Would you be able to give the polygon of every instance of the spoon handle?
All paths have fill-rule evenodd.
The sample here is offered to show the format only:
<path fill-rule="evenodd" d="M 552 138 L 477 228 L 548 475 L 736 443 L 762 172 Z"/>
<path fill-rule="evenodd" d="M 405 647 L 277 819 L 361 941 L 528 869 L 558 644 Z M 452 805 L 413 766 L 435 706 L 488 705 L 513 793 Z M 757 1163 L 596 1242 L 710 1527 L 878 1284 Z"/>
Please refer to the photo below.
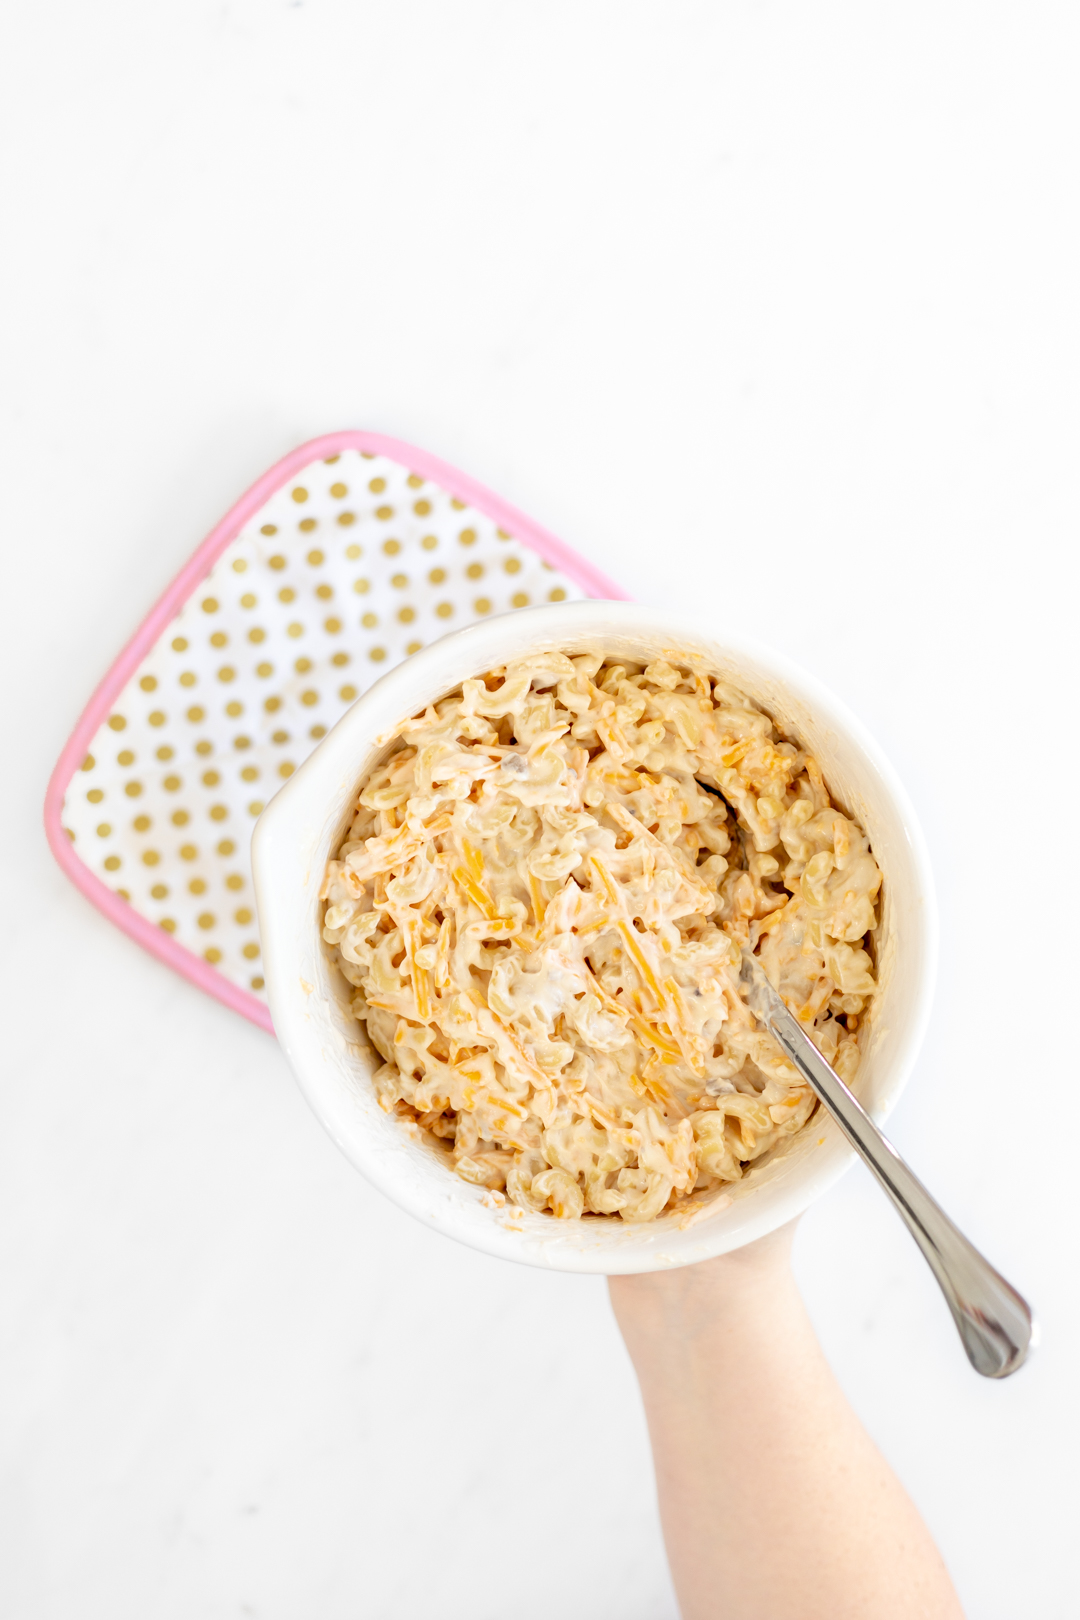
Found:
<path fill-rule="evenodd" d="M 986 1260 L 943 1211 L 819 1051 L 765 975 L 759 959 L 743 951 L 742 981 L 748 992 L 748 1004 L 812 1088 L 893 1201 L 930 1266 L 945 1297 L 969 1359 L 976 1371 L 986 1377 L 1003 1378 L 1020 1368 L 1037 1338 L 1032 1312 L 1023 1298 Z"/>

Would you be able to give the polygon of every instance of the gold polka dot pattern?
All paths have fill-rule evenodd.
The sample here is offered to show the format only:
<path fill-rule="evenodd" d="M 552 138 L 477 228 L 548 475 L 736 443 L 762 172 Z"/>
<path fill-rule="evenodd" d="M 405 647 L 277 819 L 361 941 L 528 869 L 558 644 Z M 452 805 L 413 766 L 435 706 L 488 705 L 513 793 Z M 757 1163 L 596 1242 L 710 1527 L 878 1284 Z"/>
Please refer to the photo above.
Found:
<path fill-rule="evenodd" d="M 381 674 L 439 636 L 489 615 L 545 602 L 583 599 L 588 593 L 482 514 L 388 458 L 347 450 L 325 462 L 315 462 L 273 496 L 225 551 L 127 683 L 66 792 L 62 821 L 82 860 L 135 910 L 239 986 L 265 998 L 249 859 L 254 819 L 345 710 Z"/>

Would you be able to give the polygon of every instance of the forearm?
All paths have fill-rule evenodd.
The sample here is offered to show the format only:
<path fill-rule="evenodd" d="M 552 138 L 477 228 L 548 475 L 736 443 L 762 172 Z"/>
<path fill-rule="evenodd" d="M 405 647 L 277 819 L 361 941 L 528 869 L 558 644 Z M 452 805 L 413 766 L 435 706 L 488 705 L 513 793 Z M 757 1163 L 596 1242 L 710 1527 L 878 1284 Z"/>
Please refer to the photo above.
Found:
<path fill-rule="evenodd" d="M 961 1611 L 939 1555 L 914 1507 L 856 1419 L 827 1367 L 790 1273 L 790 1231 L 718 1260 L 668 1273 L 610 1280 L 613 1305 L 639 1377 L 652 1441 L 665 1541 L 685 1620 L 960 1620 Z"/>

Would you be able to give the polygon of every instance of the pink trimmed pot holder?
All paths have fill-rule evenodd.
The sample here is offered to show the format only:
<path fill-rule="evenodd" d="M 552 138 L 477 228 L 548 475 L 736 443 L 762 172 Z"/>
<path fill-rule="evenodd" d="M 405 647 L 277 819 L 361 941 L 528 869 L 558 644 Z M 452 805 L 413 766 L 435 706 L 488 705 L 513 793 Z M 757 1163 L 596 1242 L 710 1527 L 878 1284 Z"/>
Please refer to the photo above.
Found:
<path fill-rule="evenodd" d="M 557 539 L 474 481 L 419 449 L 379 434 L 345 431 L 310 440 L 264 474 L 215 528 L 159 600 L 94 692 L 58 761 L 46 793 L 45 824 L 50 846 L 67 875 L 104 914 L 169 966 L 267 1030 L 273 1029 L 265 998 L 250 870 L 250 835 L 264 805 L 350 705 L 379 675 L 449 630 L 517 607 L 585 597 L 625 599 L 624 593 Z"/>

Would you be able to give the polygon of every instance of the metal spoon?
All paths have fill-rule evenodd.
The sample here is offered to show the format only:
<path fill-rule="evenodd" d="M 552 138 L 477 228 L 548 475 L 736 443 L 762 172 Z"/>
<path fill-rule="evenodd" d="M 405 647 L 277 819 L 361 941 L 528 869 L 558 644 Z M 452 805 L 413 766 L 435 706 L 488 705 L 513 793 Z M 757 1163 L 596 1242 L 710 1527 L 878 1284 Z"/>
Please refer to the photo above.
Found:
<path fill-rule="evenodd" d="M 948 1304 L 970 1362 L 977 1372 L 989 1378 L 1003 1378 L 1020 1368 L 1037 1339 L 1037 1329 L 1029 1305 L 961 1233 L 906 1164 L 814 1044 L 766 976 L 760 960 L 744 948 L 741 975 L 748 1005 L 806 1080 L 893 1201 L 935 1275 Z"/>
<path fill-rule="evenodd" d="M 1038 1330 L 1029 1306 L 1016 1290 L 980 1254 L 943 1211 L 825 1059 L 769 981 L 758 957 L 743 949 L 741 981 L 748 992 L 747 1003 L 822 1102 L 893 1201 L 928 1262 L 944 1294 L 971 1365 L 983 1376 L 1002 1379 L 1018 1369 L 1038 1340 Z M 718 788 L 698 778 L 697 784 L 725 804 L 747 867 L 751 855 L 734 807 Z"/>

